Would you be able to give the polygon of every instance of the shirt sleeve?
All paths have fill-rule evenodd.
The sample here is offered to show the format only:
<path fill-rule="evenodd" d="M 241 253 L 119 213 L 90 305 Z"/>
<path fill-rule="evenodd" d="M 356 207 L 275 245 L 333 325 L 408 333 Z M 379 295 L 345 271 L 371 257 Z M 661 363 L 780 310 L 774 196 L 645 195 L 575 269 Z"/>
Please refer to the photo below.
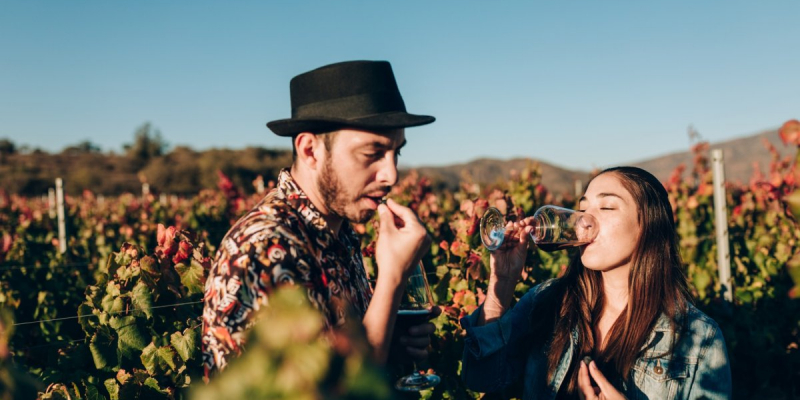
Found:
<path fill-rule="evenodd" d="M 697 371 L 689 394 L 688 399 L 693 400 L 707 399 L 710 400 L 727 400 L 732 398 L 732 382 L 730 366 L 725 341 L 723 337 L 722 332 L 717 324 L 710 325 L 703 343 L 703 348 L 699 358 Z"/>
<path fill-rule="evenodd" d="M 500 391 L 507 388 L 523 374 L 525 362 L 530 353 L 532 332 L 531 313 L 536 303 L 540 285 L 528 292 L 509 310 L 499 319 L 483 325 L 477 325 L 482 306 L 477 309 L 469 316 L 462 318 L 461 325 L 466 331 L 465 345 L 462 361 L 462 379 L 469 390 L 489 393 Z"/>

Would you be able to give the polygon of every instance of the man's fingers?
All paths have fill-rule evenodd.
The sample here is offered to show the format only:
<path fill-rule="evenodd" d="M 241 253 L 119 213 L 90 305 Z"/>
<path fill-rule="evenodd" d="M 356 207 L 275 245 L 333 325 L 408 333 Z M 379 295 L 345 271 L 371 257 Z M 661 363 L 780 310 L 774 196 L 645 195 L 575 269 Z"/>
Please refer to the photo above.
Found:
<path fill-rule="evenodd" d="M 580 363 L 578 379 L 579 393 L 582 400 L 591 400 L 596 399 L 596 395 L 593 387 L 592 387 L 588 369 L 585 363 L 581 361 Z"/>
<path fill-rule="evenodd" d="M 392 213 L 402 221 L 404 226 L 407 226 L 408 224 L 418 220 L 416 214 L 409 208 L 401 205 L 397 203 L 392 199 L 388 199 L 385 204 Z"/>
<path fill-rule="evenodd" d="M 385 204 L 381 204 L 378 206 L 378 210 L 380 222 L 380 231 L 384 231 L 389 229 L 396 230 L 397 228 L 394 219 L 394 214 Z"/>
<path fill-rule="evenodd" d="M 412 347 L 422 349 L 426 348 L 432 343 L 429 336 L 420 337 L 416 336 L 402 336 L 400 339 L 400 343 L 408 347 Z"/>
<path fill-rule="evenodd" d="M 408 334 L 412 336 L 427 336 L 433 334 L 435 331 L 435 327 L 431 322 L 427 322 L 417 325 L 411 326 L 408 330 Z"/>
<path fill-rule="evenodd" d="M 406 346 L 406 351 L 410 357 L 411 357 L 417 361 L 423 361 L 428 358 L 428 352 L 426 348 L 424 349 Z"/>

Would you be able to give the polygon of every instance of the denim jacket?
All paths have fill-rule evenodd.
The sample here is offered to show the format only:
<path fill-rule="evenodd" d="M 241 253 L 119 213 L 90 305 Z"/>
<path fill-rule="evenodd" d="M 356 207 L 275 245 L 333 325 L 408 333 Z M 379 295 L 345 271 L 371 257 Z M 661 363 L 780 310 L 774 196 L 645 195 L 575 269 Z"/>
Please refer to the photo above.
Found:
<path fill-rule="evenodd" d="M 667 317 L 663 315 L 658 319 L 641 355 L 636 361 L 628 379 L 614 384 L 629 400 L 644 399 L 731 399 L 731 375 L 725 343 L 719 326 L 710 318 L 690 304 L 684 327 L 672 354 L 665 355 L 675 339 Z M 541 297 L 542 289 L 549 285 L 545 284 L 532 288 L 517 304 L 497 320 L 482 326 L 476 326 L 481 308 L 460 320 L 467 333 L 462 366 L 462 378 L 469 389 L 481 392 L 496 392 L 504 389 L 524 376 L 524 399 L 554 399 L 565 379 L 577 340 L 577 330 L 573 330 L 573 340 L 563 355 L 552 379 L 547 379 L 547 358 L 545 344 L 529 340 L 532 333 L 532 311 Z"/>

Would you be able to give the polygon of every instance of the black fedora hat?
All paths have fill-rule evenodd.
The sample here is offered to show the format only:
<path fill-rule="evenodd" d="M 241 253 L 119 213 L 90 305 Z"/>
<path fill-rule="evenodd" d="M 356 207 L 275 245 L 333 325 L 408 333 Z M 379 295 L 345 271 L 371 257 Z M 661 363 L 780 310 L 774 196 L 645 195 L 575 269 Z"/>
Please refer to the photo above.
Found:
<path fill-rule="evenodd" d="M 321 133 L 343 128 L 352 128 L 368 130 L 382 130 L 418 126 L 435 122 L 435 117 L 407 113 L 390 64 L 385 61 L 347 61 L 321 67 L 294 77 L 290 83 L 292 118 L 268 122 L 267 126 L 278 136 L 291 136 L 303 132 Z"/>

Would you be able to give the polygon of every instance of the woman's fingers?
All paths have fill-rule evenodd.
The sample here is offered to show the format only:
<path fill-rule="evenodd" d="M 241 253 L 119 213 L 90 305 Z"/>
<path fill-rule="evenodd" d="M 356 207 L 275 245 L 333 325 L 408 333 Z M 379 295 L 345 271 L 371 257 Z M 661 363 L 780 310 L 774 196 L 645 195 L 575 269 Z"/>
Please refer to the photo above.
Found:
<path fill-rule="evenodd" d="M 589 376 L 589 372 L 587 367 L 585 363 L 581 361 L 580 363 L 578 379 L 579 393 L 581 400 L 593 400 L 597 399 L 595 392 L 590 380 Z"/>
<path fill-rule="evenodd" d="M 596 383 L 599 387 L 601 392 L 605 394 L 606 398 L 613 399 L 621 398 L 621 394 L 605 377 L 599 369 L 593 360 L 589 365 L 589 372 Z"/>

